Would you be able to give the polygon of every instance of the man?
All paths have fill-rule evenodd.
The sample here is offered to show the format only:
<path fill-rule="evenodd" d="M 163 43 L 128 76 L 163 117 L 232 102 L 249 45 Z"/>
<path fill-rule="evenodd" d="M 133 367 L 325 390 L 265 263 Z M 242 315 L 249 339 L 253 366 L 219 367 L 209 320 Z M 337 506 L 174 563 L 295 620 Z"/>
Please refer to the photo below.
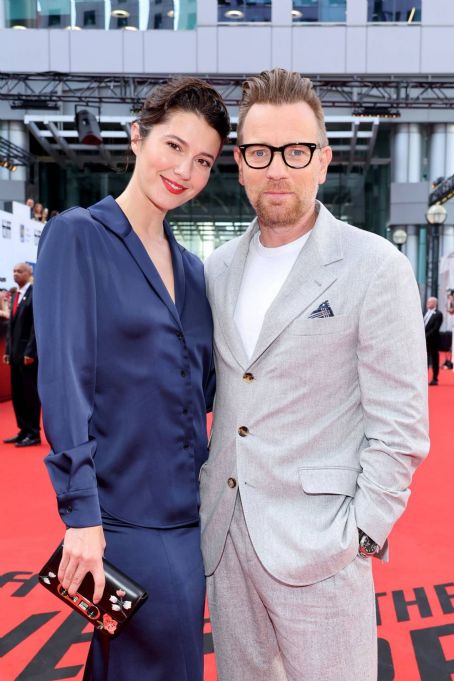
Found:
<path fill-rule="evenodd" d="M 3 362 L 10 365 L 11 373 L 11 388 L 13 405 L 19 430 L 15 436 L 5 439 L 4 443 L 10 443 L 21 448 L 40 444 L 40 402 L 37 389 L 37 376 L 38 366 L 36 344 L 33 317 L 32 294 L 32 268 L 26 263 L 18 263 L 14 269 L 14 279 L 19 289 L 12 298 L 6 346 L 6 353 L 3 358 Z"/>
<path fill-rule="evenodd" d="M 234 152 L 240 180 L 257 215 L 244 235 L 220 247 L 208 260 L 206 270 L 208 291 L 215 322 L 217 389 L 209 460 L 200 472 L 202 541 L 219 681 L 372 681 L 377 678 L 376 633 L 371 555 L 385 556 L 390 529 L 406 507 L 412 473 L 427 453 L 427 374 L 419 295 L 409 262 L 390 242 L 335 219 L 316 198 L 318 185 L 324 182 L 332 154 L 327 141 L 322 108 L 309 80 L 277 68 L 245 81 L 238 122 L 238 144 Z"/>
<path fill-rule="evenodd" d="M 439 363 L 439 351 L 440 335 L 439 331 L 443 321 L 443 315 L 438 309 L 438 299 L 435 297 L 429 297 L 426 304 L 427 310 L 424 317 L 425 334 L 426 340 L 427 355 L 428 361 L 432 367 L 432 379 L 428 385 L 434 386 L 438 385 Z"/>

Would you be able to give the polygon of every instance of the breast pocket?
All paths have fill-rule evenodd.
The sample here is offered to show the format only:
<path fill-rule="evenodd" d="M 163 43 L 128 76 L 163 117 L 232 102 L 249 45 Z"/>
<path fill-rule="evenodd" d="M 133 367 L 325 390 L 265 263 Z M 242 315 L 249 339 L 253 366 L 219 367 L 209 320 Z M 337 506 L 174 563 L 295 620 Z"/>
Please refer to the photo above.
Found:
<path fill-rule="evenodd" d="M 355 331 L 355 321 L 349 316 L 345 315 L 333 316 L 335 317 L 317 318 L 310 319 L 308 318 L 297 318 L 288 328 L 288 333 L 292 335 L 303 336 L 333 334 L 342 334 Z"/>

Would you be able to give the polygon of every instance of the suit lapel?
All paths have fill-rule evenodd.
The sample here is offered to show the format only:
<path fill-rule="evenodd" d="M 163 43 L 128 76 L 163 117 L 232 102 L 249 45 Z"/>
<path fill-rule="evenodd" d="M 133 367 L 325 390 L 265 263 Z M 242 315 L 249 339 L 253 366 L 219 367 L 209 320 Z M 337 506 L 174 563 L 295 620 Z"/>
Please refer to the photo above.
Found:
<path fill-rule="evenodd" d="M 250 361 L 251 366 L 260 357 L 273 342 L 296 317 L 308 310 L 308 316 L 310 312 L 310 305 L 329 288 L 337 278 L 331 273 L 326 271 L 318 249 L 315 237 L 312 233 L 298 257 L 295 264 L 281 289 L 266 313 L 261 331 L 257 343 Z"/>
<path fill-rule="evenodd" d="M 107 228 L 121 238 L 129 252 L 158 297 L 166 306 L 180 327 L 181 323 L 178 312 L 182 310 L 184 304 L 185 286 L 184 268 L 181 253 L 168 224 L 164 221 L 164 229 L 170 245 L 174 270 L 176 306 L 173 302 L 158 272 L 136 232 L 132 228 L 126 216 L 113 198 L 110 195 L 89 209 L 90 214 Z"/>
<path fill-rule="evenodd" d="M 262 355 L 271 344 L 294 319 L 306 311 L 309 317 L 311 304 L 315 301 L 336 281 L 337 276 L 326 266 L 343 258 L 341 241 L 340 228 L 338 222 L 322 204 L 317 202 L 318 217 L 307 242 L 303 247 L 292 269 L 278 294 L 267 311 L 257 343 L 250 361 L 250 366 Z"/>
<path fill-rule="evenodd" d="M 324 206 L 317 201 L 318 216 L 310 237 L 302 249 L 287 279 L 268 310 L 252 357 L 248 360 L 238 331 L 234 322 L 234 314 L 251 240 L 258 228 L 257 220 L 253 221 L 247 231 L 240 239 L 232 258 L 225 262 L 225 271 L 218 276 L 214 284 L 214 301 L 219 322 L 227 342 L 234 356 L 244 370 L 255 362 L 291 322 L 295 318 L 301 314 L 331 286 L 336 279 L 336 275 L 329 271 L 328 265 L 343 258 L 339 223 Z"/>
<path fill-rule="evenodd" d="M 225 270 L 217 278 L 214 283 L 214 302 L 219 322 L 226 340 L 233 355 L 244 370 L 249 363 L 242 341 L 234 321 L 234 315 L 251 239 L 258 229 L 258 222 L 254 219 L 244 235 L 240 237 L 237 247 L 231 260 L 225 262 Z"/>
<path fill-rule="evenodd" d="M 19 304 L 17 305 L 16 312 L 13 316 L 11 313 L 11 323 L 13 327 L 21 315 L 26 306 L 28 298 L 31 294 L 32 290 L 32 285 L 30 285 L 25 292 Z M 12 312 L 13 307 L 10 311 Z"/>

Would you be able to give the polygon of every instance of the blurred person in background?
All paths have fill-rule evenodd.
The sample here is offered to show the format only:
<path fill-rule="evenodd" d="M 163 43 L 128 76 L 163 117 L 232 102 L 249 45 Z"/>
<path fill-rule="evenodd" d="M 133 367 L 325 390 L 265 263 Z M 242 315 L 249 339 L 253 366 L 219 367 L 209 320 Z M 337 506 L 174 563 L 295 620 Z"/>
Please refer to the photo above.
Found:
<path fill-rule="evenodd" d="M 207 455 L 206 411 L 210 411 L 213 397 L 212 344 L 212 316 L 206 296 L 202 262 L 175 241 L 165 214 L 195 197 L 205 187 L 229 130 L 228 112 L 214 88 L 197 79 L 183 78 L 155 87 L 131 129 L 131 146 L 137 160 L 129 185 L 117 199 L 109 196 L 90 208 L 71 208 L 48 222 L 41 237 L 36 275 L 35 309 L 40 366 L 39 387 L 43 405 L 45 431 L 52 448 L 46 462 L 56 494 L 61 517 L 67 528 L 58 578 L 69 594 L 75 593 L 87 572 L 91 572 L 95 581 L 94 602 L 98 603 L 105 587 L 102 555 L 148 591 L 149 598 L 117 639 L 107 640 L 95 629 L 84 677 L 84 681 L 203 681 L 203 621 L 205 586 L 200 545 L 198 475 Z"/>
<path fill-rule="evenodd" d="M 26 200 L 25 204 L 29 207 L 30 211 L 30 218 L 33 218 L 33 211 L 35 203 L 34 199 L 30 197 Z"/>
<path fill-rule="evenodd" d="M 424 321 L 428 363 L 432 368 L 432 379 L 428 384 L 434 386 L 438 385 L 439 365 L 439 356 L 440 330 L 443 320 L 443 314 L 438 309 L 438 299 L 435 297 L 429 297 L 426 304 L 426 312 L 424 316 Z"/>
<path fill-rule="evenodd" d="M 37 378 L 38 366 L 33 313 L 33 300 L 32 267 L 26 263 L 18 263 L 14 269 L 14 279 L 18 287 L 16 293 L 12 296 L 11 303 L 5 354 L 3 358 L 4 363 L 9 364 L 11 372 L 11 389 L 13 405 L 19 432 L 15 435 L 4 440 L 5 443 L 12 444 L 19 448 L 37 445 L 41 444 L 40 433 L 40 411 L 41 407 L 37 389 Z"/>
<path fill-rule="evenodd" d="M 34 220 L 41 221 L 42 221 L 44 208 L 42 203 L 35 203 L 33 208 L 33 212 L 32 216 Z"/>
<path fill-rule="evenodd" d="M 0 319 L 2 318 L 8 320 L 10 316 L 10 295 L 7 289 L 2 288 L 4 289 L 0 289 Z"/>

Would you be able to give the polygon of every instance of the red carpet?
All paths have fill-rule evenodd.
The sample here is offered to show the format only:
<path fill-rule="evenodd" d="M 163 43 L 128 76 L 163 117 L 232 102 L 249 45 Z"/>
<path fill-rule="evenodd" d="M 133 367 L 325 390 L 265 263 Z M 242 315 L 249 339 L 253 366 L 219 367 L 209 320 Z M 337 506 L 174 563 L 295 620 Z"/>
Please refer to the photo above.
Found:
<path fill-rule="evenodd" d="M 392 534 L 390 564 L 375 564 L 379 621 L 380 681 L 454 681 L 454 532 L 452 522 L 453 513 L 454 445 L 454 372 L 441 371 L 439 386 L 430 389 L 432 451 L 427 461 L 416 475 L 409 509 Z M 47 446 L 18 450 L 14 446 L 0 445 L 1 492 L 0 497 L 1 540 L 0 551 L 0 681 L 53 681 L 57 679 L 72 679 L 80 681 L 90 627 L 75 613 L 70 614 L 36 582 L 36 573 L 62 535 L 62 527 L 57 515 L 53 494 L 42 461 L 47 451 Z M 0 408 L 0 438 L 14 434 L 16 430 L 10 403 L 1 403 Z M 207 652 L 205 681 L 216 681 L 214 655 Z M 206 622 L 206 651 L 211 649 L 210 627 Z"/>

